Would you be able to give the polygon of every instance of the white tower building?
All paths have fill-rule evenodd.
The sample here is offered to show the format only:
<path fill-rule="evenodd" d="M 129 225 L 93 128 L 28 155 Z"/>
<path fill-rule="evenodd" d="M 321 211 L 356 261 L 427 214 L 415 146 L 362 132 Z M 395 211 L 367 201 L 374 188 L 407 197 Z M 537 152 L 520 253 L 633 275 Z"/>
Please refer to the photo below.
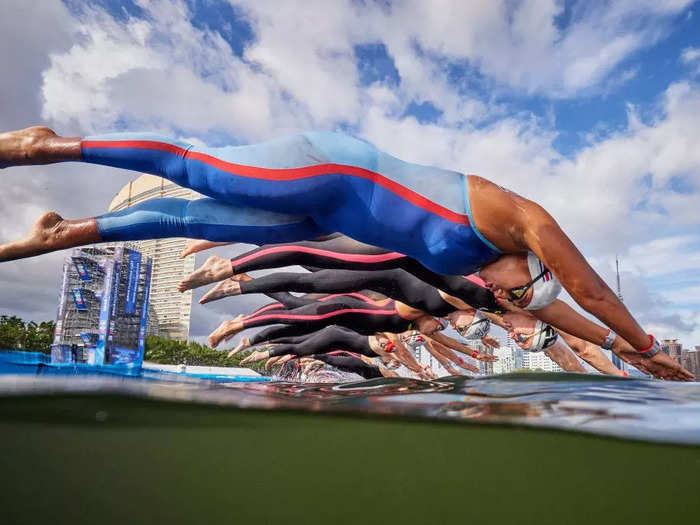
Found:
<path fill-rule="evenodd" d="M 187 340 L 189 333 L 192 296 L 191 291 L 180 294 L 177 290 L 177 285 L 182 278 L 194 270 L 194 255 L 181 259 L 180 254 L 187 240 L 182 238 L 171 238 L 142 241 L 132 243 L 144 256 L 153 258 L 153 267 L 150 302 L 157 319 L 157 334 L 162 337 L 177 340 Z M 142 175 L 122 188 L 112 201 L 108 211 L 116 211 L 124 209 L 153 198 L 172 197 L 183 198 L 193 200 L 202 196 L 187 188 L 181 187 L 163 178 L 151 175 Z"/>

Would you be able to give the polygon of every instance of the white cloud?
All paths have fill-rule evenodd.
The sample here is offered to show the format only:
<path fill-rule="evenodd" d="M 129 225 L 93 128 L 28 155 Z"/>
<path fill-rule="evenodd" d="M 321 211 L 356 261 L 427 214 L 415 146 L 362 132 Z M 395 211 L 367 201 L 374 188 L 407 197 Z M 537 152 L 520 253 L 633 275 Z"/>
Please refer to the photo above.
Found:
<path fill-rule="evenodd" d="M 700 76 L 700 47 L 688 47 L 683 50 L 681 54 L 681 62 L 685 64 L 689 69 L 691 73 L 695 76 Z"/>

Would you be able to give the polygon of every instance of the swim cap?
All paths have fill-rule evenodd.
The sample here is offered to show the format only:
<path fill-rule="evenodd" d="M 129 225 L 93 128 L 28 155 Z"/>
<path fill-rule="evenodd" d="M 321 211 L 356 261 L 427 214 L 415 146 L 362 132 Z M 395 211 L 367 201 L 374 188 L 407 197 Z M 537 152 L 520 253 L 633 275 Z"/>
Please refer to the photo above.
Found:
<path fill-rule="evenodd" d="M 466 339 L 480 339 L 486 335 L 487 335 L 490 329 L 490 320 L 482 313 L 476 309 L 473 319 L 468 327 L 461 327 L 458 331 L 461 336 Z"/>
<path fill-rule="evenodd" d="M 544 307 L 552 303 L 558 296 L 562 289 L 561 285 L 551 271 L 547 270 L 545 274 L 532 285 L 532 297 L 528 305 L 523 308 L 526 310 L 536 310 Z M 531 279 L 535 279 L 546 269 L 540 260 L 532 252 L 528 252 L 528 256 L 527 260 Z"/>
<path fill-rule="evenodd" d="M 538 320 L 535 325 L 532 344 L 528 350 L 531 352 L 539 352 L 549 347 L 555 343 L 558 337 L 557 332 L 550 326 Z"/>

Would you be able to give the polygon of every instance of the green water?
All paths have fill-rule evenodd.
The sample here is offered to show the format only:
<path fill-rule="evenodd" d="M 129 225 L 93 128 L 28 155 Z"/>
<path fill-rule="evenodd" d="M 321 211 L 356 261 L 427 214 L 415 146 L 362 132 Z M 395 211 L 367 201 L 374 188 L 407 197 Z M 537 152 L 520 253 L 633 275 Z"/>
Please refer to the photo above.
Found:
<path fill-rule="evenodd" d="M 156 523 L 286 523 L 363 524 L 471 522 L 475 524 L 504 523 L 659 523 L 696 523 L 700 517 L 700 448 L 642 443 L 556 431 L 400 419 L 384 419 L 313 413 L 257 411 L 114 396 L 83 395 L 0 397 L 0 430 L 2 486 L 1 523 L 99 524 Z"/>

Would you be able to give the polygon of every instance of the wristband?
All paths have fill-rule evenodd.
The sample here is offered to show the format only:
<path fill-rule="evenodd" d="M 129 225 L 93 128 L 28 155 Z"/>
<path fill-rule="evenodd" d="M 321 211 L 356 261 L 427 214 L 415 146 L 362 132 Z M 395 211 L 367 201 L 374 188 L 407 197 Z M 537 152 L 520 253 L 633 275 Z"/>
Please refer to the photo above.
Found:
<path fill-rule="evenodd" d="M 471 355 L 472 358 L 477 358 L 478 354 L 478 351 L 474 350 Z"/>
<path fill-rule="evenodd" d="M 659 344 L 655 337 L 651 334 L 648 334 L 651 342 L 649 346 L 641 350 L 636 351 L 640 354 L 645 357 L 651 357 L 657 354 L 661 349 Z"/>
<path fill-rule="evenodd" d="M 605 339 L 603 345 L 602 343 L 601 348 L 609 350 L 613 347 L 612 346 L 617 334 L 611 329 L 610 330 Z"/>

